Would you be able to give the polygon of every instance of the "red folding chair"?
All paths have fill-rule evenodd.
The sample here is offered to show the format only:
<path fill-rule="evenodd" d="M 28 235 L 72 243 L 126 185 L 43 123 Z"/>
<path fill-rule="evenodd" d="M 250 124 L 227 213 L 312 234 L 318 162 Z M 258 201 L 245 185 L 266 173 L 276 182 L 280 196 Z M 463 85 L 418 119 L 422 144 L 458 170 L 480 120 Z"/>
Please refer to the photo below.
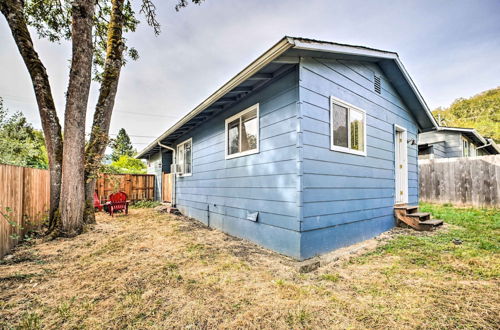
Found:
<path fill-rule="evenodd" d="M 98 196 L 97 192 L 94 192 L 94 208 L 98 210 L 98 211 L 102 211 L 103 210 L 103 206 L 100 201 Z"/>
<path fill-rule="evenodd" d="M 107 210 L 111 216 L 113 216 L 115 212 L 120 212 L 124 211 L 126 215 L 127 213 L 128 215 L 128 208 L 129 202 L 127 199 L 127 195 L 123 192 L 116 192 L 118 193 L 111 194 L 109 197 L 109 201 L 107 202 L 107 206 L 108 210 Z"/>

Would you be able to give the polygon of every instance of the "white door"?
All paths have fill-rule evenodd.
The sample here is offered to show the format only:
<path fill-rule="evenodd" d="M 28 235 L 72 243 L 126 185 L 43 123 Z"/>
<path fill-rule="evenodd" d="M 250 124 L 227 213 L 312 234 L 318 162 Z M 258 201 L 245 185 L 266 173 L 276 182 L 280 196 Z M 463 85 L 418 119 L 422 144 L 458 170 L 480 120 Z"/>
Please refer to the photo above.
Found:
<path fill-rule="evenodd" d="M 407 133 L 406 129 L 400 126 L 396 125 L 395 128 L 395 204 L 400 204 L 408 202 L 408 172 L 407 149 Z"/>

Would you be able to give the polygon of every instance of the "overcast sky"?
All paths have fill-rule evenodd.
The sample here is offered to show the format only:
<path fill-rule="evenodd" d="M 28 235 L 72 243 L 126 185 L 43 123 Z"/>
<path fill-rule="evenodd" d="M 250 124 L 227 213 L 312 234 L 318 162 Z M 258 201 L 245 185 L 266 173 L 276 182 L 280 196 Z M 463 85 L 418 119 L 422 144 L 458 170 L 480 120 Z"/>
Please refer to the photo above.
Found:
<path fill-rule="evenodd" d="M 127 36 L 129 44 L 140 51 L 140 60 L 130 63 L 123 69 L 110 131 L 115 134 L 123 126 L 130 135 L 136 148 L 140 150 L 281 38 L 285 35 L 296 36 L 360 45 L 398 52 L 404 64 L 430 107 L 447 106 L 456 98 L 471 96 L 484 90 L 500 86 L 500 0 L 466 0 L 398 1 L 378 0 L 374 1 L 306 0 L 297 1 L 245 0 L 208 0 L 200 6 L 192 5 L 178 12 L 174 11 L 175 0 L 157 0 L 159 20 L 162 25 L 162 34 L 156 38 L 150 28 L 142 24 L 137 32 Z M 10 110 L 21 110 L 38 129 L 40 122 L 30 80 L 3 16 L 0 19 L 0 95 Z M 48 70 L 61 122 L 68 72 L 70 44 L 55 45 L 43 40 L 36 40 L 35 45 Z M 87 119 L 89 128 L 98 88 L 93 86 Z"/>

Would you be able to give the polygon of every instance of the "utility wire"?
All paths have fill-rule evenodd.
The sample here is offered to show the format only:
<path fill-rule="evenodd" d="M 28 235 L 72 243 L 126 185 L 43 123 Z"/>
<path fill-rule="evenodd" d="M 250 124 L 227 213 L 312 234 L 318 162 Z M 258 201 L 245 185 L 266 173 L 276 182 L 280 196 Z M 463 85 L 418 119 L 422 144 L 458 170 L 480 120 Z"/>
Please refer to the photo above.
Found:
<path fill-rule="evenodd" d="M 172 115 L 166 115 L 151 113 L 146 113 L 130 111 L 118 110 L 114 110 L 114 113 L 120 113 L 132 115 L 143 116 L 151 117 L 168 118 L 178 118 L 178 116 Z M 0 97 L 4 99 L 4 100 L 8 100 L 19 103 L 28 104 L 32 106 L 37 107 L 38 105 L 26 97 L 14 96 L 6 94 L 0 94 Z"/>

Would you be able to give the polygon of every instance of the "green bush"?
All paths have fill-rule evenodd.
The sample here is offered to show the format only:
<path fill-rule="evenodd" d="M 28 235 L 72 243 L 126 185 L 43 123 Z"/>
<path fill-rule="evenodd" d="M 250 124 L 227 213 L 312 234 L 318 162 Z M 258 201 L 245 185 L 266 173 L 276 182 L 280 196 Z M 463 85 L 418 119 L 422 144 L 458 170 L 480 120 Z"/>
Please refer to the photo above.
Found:
<path fill-rule="evenodd" d="M 148 200 L 141 200 L 135 202 L 130 205 L 131 208 L 153 208 L 160 205 L 162 204 L 158 201 Z"/>

